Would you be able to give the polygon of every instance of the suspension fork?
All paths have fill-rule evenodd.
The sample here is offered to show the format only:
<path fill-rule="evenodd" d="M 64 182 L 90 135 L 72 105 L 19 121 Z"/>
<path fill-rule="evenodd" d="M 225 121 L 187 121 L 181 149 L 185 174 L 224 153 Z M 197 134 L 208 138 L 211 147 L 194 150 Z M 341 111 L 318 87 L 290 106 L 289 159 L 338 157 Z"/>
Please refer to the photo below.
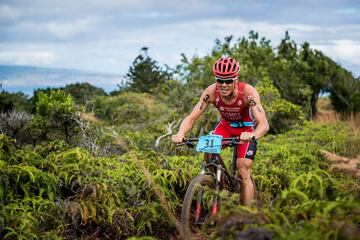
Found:
<path fill-rule="evenodd" d="M 215 187 L 215 192 L 212 198 L 211 203 L 212 207 L 211 208 L 211 214 L 210 218 L 211 220 L 211 224 L 215 224 L 215 217 L 218 212 L 219 208 L 219 195 L 221 183 L 221 180 L 223 172 L 221 164 L 217 164 L 216 171 L 216 176 L 214 173 Z M 202 207 L 203 209 L 202 202 L 203 196 L 203 192 L 202 190 L 198 192 L 198 194 L 195 209 L 195 222 L 197 222 L 200 220 L 202 212 Z M 201 174 L 205 174 L 206 172 L 206 165 L 204 162 L 201 167 L 200 175 Z M 216 158 L 215 162 L 219 163 L 220 161 L 219 157 L 220 156 L 216 155 L 212 157 Z"/>
<path fill-rule="evenodd" d="M 221 164 L 218 164 L 217 167 L 216 173 L 215 190 L 215 194 L 213 195 L 212 204 L 211 220 L 213 225 L 215 222 L 215 217 L 218 212 L 219 208 L 219 195 L 221 183 L 222 173 L 223 175 L 223 170 Z M 216 162 L 220 162 L 219 156 L 217 154 L 216 157 Z"/>
<path fill-rule="evenodd" d="M 237 176 L 236 170 L 237 156 L 238 155 L 237 150 L 237 144 L 235 143 L 233 147 L 233 157 L 232 166 L 232 170 L 231 168 L 232 174 L 233 176 Z"/>
<path fill-rule="evenodd" d="M 195 217 L 195 222 L 198 222 L 200 219 L 202 211 L 202 204 L 203 192 L 202 190 L 198 192 L 198 194 L 195 208 L 194 219 Z M 205 174 L 206 170 L 206 164 L 202 162 L 200 174 L 201 175 Z"/>
<path fill-rule="evenodd" d="M 238 152 L 237 143 L 234 143 L 233 148 L 233 156 L 231 168 L 231 176 L 228 178 L 231 180 L 230 183 L 232 190 L 235 191 L 239 189 L 239 184 L 240 184 L 238 180 L 237 179 L 238 174 L 237 171 L 237 162 Z"/>

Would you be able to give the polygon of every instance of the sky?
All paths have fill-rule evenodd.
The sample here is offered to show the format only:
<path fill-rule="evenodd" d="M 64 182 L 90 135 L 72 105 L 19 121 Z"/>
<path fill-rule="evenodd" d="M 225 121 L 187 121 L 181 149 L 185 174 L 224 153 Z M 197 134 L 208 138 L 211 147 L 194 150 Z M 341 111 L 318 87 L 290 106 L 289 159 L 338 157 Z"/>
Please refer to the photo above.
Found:
<path fill-rule="evenodd" d="M 216 39 L 223 40 L 225 36 L 233 35 L 235 39 L 248 36 L 250 30 L 257 31 L 261 37 L 271 40 L 272 46 L 276 47 L 287 30 L 295 43 L 309 42 L 311 47 L 322 51 L 345 68 L 352 72 L 355 77 L 360 77 L 360 0 L 298 0 L 294 1 L 284 0 L 166 0 L 0 0 L 0 64 L 9 65 L 24 65 L 44 67 L 78 69 L 120 75 L 125 74 L 142 47 L 149 47 L 148 54 L 161 65 L 166 64 L 173 67 L 180 63 L 182 53 L 189 57 L 194 55 L 203 56 L 210 53 Z M 32 79 L 27 79 L 26 83 L 19 81 L 11 83 L 13 88 L 18 84 L 33 84 Z M 108 83 L 116 88 L 119 78 L 112 78 Z"/>

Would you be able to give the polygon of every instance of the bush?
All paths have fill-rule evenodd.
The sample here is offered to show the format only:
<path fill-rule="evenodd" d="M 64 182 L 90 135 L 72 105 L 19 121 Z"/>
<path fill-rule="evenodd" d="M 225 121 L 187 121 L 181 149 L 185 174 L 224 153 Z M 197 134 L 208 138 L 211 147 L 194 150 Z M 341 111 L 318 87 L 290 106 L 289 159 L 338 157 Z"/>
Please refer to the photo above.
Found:
<path fill-rule="evenodd" d="M 67 142 L 69 142 L 71 137 L 76 133 L 76 123 L 74 119 L 75 109 L 75 105 L 73 100 L 71 96 L 61 90 L 51 90 L 48 92 L 43 92 L 39 91 L 36 98 L 37 100 L 35 103 L 36 108 L 34 116 L 32 120 L 32 127 L 34 136 L 36 140 L 48 140 L 63 139 Z"/>
<path fill-rule="evenodd" d="M 305 119 L 304 113 L 302 112 L 301 107 L 294 104 L 282 98 L 281 97 L 279 92 L 268 77 L 264 77 L 256 87 L 256 88 L 261 96 L 261 101 L 266 113 L 270 126 L 270 131 L 277 133 L 283 132 L 292 128 L 294 125 L 302 123 Z"/>
<path fill-rule="evenodd" d="M 7 135 L 12 138 L 16 139 L 18 144 L 28 143 L 32 143 L 33 137 L 32 139 L 30 126 L 31 120 L 31 116 L 27 112 L 23 112 L 11 111 L 13 112 L 4 113 L 0 113 L 0 132 Z"/>

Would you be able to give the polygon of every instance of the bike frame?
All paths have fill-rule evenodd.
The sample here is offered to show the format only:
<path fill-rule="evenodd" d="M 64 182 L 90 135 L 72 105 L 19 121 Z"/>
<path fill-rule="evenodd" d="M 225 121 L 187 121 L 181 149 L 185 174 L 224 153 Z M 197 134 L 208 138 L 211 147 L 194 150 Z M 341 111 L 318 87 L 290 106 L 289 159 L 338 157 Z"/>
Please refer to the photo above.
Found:
<path fill-rule="evenodd" d="M 238 178 L 236 166 L 237 162 L 237 145 L 243 144 L 242 140 L 238 137 L 233 137 L 229 138 L 222 138 L 221 147 L 228 146 L 233 148 L 233 157 L 230 171 L 228 171 L 224 162 L 219 154 L 213 153 L 205 153 L 205 157 L 201 167 L 200 174 L 191 181 L 185 195 L 181 214 L 182 228 L 182 233 L 186 238 L 190 238 L 192 230 L 191 225 L 198 225 L 194 228 L 199 228 L 199 226 L 204 225 L 205 229 L 216 225 L 216 216 L 219 210 L 220 192 L 222 189 L 226 189 L 232 192 L 236 192 L 239 190 L 241 179 Z M 183 143 L 177 145 L 186 145 L 191 148 L 195 147 L 194 142 L 200 141 L 197 137 L 190 139 L 184 139 Z M 254 137 L 251 141 L 255 141 Z"/>
<path fill-rule="evenodd" d="M 214 220 L 217 213 L 219 209 L 219 193 L 221 189 L 225 188 L 226 181 L 228 182 L 228 186 L 230 191 L 235 191 L 236 185 L 236 179 L 235 181 L 236 173 L 237 149 L 237 145 L 242 143 L 238 142 L 237 138 L 225 138 L 224 141 L 230 141 L 221 146 L 229 146 L 233 147 L 233 157 L 231 167 L 231 176 L 229 173 L 220 155 L 221 154 L 208 154 L 209 158 L 207 162 L 205 162 L 201 165 L 201 169 L 200 174 L 205 174 L 212 175 L 215 180 L 215 193 L 212 200 L 212 210 L 210 219 Z M 195 220 L 198 221 L 200 217 L 201 213 L 202 192 L 199 192 L 195 211 Z M 211 169 L 216 168 L 215 172 Z M 206 159 L 206 152 L 205 157 Z M 214 224 L 214 222 L 211 223 Z"/>
<path fill-rule="evenodd" d="M 231 178 L 236 176 L 236 172 L 237 152 L 237 148 L 236 146 L 240 144 L 236 138 L 225 138 L 224 141 L 230 141 L 223 144 L 221 145 L 225 146 L 229 146 L 233 148 L 233 157 L 231 167 L 231 176 L 227 170 L 226 166 L 221 157 L 220 154 L 208 154 L 209 158 L 208 162 L 204 162 L 201 166 L 201 169 L 200 174 L 209 174 L 213 175 L 216 180 L 216 185 L 220 187 L 221 181 L 221 177 L 222 177 L 224 173 L 227 181 L 228 181 L 230 189 L 229 190 L 233 191 L 235 187 L 235 183 L 233 178 Z M 216 173 L 215 174 L 212 170 L 211 172 L 211 167 L 215 167 L 216 171 Z M 225 187 L 226 186 L 221 186 L 221 187 Z"/>

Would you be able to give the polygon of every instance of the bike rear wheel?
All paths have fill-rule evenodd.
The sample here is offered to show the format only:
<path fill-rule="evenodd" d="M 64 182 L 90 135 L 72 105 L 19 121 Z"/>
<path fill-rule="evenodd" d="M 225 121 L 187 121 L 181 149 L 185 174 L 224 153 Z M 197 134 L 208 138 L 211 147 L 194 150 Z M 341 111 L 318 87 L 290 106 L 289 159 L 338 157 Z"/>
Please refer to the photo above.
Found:
<path fill-rule="evenodd" d="M 184 239 L 193 239 L 194 235 L 198 235 L 200 234 L 205 236 L 210 235 L 215 224 L 215 216 L 218 209 L 217 202 L 214 206 L 214 200 L 216 196 L 215 189 L 215 178 L 211 175 L 199 175 L 191 181 L 184 198 L 182 210 L 181 215 L 181 234 Z"/>

